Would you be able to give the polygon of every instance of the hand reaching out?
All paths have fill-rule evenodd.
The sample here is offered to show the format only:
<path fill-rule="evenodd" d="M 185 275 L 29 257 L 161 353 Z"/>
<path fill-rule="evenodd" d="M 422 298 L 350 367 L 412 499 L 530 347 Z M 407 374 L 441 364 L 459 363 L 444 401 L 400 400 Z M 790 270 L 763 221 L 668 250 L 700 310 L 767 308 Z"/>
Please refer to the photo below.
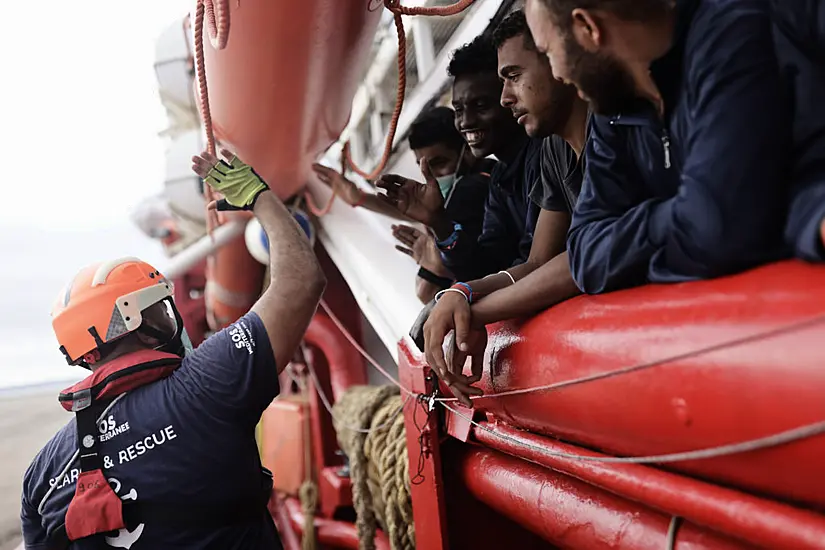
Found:
<path fill-rule="evenodd" d="M 364 192 L 357 187 L 354 183 L 335 170 L 317 163 L 314 163 L 312 168 L 319 180 L 332 188 L 334 193 L 350 205 L 354 205 L 360 202 L 363 198 Z"/>
<path fill-rule="evenodd" d="M 225 197 L 208 205 L 209 210 L 251 210 L 258 196 L 264 191 L 270 189 L 267 185 L 250 166 L 241 161 L 238 157 L 224 148 L 221 153 L 225 160 L 220 159 L 208 152 L 204 152 L 192 157 L 192 169 L 197 174 L 213 189 Z"/>
<path fill-rule="evenodd" d="M 397 175 L 391 174 L 382 175 L 376 183 L 377 187 L 386 191 L 386 196 L 378 195 L 383 201 L 395 207 L 401 214 L 426 225 L 432 227 L 444 216 L 444 200 L 436 179 L 432 174 L 426 160 L 422 158 L 420 163 L 421 171 L 425 178 L 425 184 Z"/>
<path fill-rule="evenodd" d="M 445 268 L 439 251 L 432 236 L 417 229 L 410 226 L 402 225 L 392 225 L 392 231 L 393 235 L 401 244 L 394 247 L 399 251 L 412 257 L 417 264 L 440 276 L 446 277 L 450 275 Z"/>

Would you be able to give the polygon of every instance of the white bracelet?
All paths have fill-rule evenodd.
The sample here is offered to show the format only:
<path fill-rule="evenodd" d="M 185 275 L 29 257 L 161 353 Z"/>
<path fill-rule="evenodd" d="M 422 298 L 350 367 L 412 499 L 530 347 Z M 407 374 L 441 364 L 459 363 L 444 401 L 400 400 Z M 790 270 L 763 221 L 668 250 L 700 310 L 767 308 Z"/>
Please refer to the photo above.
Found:
<path fill-rule="evenodd" d="M 455 292 L 461 294 L 469 304 L 469 300 L 466 294 L 462 291 L 456 288 L 447 288 L 436 293 L 435 298 L 435 302 L 437 303 L 443 295 L 449 292 Z"/>
<path fill-rule="evenodd" d="M 503 271 L 500 271 L 496 274 L 503 274 L 507 276 L 511 281 L 512 284 L 515 284 L 516 282 L 512 274 L 505 270 L 501 270 Z"/>

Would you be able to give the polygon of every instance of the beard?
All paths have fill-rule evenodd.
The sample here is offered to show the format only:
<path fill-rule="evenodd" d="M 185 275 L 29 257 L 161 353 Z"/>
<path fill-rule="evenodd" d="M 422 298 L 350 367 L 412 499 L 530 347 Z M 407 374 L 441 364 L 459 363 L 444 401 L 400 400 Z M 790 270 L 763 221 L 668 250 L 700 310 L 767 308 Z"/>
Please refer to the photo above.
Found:
<path fill-rule="evenodd" d="M 570 79 L 584 96 L 590 104 L 591 110 L 598 114 L 610 116 L 619 114 L 632 108 L 634 104 L 638 102 L 635 85 L 632 77 L 619 61 L 602 54 L 589 52 L 580 46 L 573 36 L 566 36 L 565 41 L 565 52 L 570 68 Z"/>

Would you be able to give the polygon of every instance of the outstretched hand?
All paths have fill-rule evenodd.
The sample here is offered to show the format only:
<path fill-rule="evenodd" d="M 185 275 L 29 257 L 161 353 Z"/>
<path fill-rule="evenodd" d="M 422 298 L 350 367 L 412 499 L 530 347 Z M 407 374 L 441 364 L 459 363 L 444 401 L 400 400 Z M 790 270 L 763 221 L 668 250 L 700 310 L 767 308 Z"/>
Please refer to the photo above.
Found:
<path fill-rule="evenodd" d="M 332 188 L 333 192 L 351 206 L 362 200 L 364 192 L 359 189 L 355 184 L 339 172 L 331 168 L 325 166 L 318 163 L 313 163 L 312 168 L 319 180 L 323 183 Z"/>
<path fill-rule="evenodd" d="M 417 264 L 424 267 L 437 275 L 447 276 L 449 274 L 444 267 L 439 251 L 432 236 L 413 227 L 401 224 L 392 226 L 392 235 L 402 244 L 394 246 L 397 250 L 412 257 Z"/>
<path fill-rule="evenodd" d="M 225 160 L 219 158 L 209 152 L 205 152 L 192 157 L 192 169 L 198 175 L 215 191 L 222 194 L 225 198 L 218 201 L 211 202 L 208 206 L 209 210 L 222 209 L 220 204 L 225 203 L 224 209 L 251 209 L 260 193 L 268 189 L 267 184 L 246 164 L 230 151 L 223 149 L 221 153 Z"/>
<path fill-rule="evenodd" d="M 394 174 L 383 174 L 376 183 L 377 187 L 386 191 L 386 195 L 379 195 L 381 200 L 397 209 L 401 214 L 431 227 L 443 216 L 444 206 L 444 200 L 437 181 L 431 172 L 426 159 L 422 158 L 420 162 L 420 167 L 425 180 L 425 184 Z"/>

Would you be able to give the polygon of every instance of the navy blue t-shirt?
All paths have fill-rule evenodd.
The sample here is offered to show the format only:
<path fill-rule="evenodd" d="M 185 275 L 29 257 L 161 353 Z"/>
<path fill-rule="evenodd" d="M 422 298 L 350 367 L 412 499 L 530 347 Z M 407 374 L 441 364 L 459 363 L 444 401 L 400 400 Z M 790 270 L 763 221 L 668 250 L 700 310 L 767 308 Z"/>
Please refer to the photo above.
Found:
<path fill-rule="evenodd" d="M 105 475 L 120 498 L 181 503 L 218 504 L 260 493 L 262 474 L 254 430 L 262 413 L 279 392 L 277 370 L 265 327 L 257 314 L 250 312 L 231 326 L 213 335 L 188 356 L 171 376 L 123 395 L 103 414 L 98 423 Z M 49 536 L 63 524 L 66 512 L 75 491 L 75 482 L 79 473 L 75 422 L 73 418 L 38 454 L 24 476 L 21 518 L 26 549 L 44 549 Z M 132 531 L 121 530 L 117 537 L 96 536 L 73 543 L 72 550 L 109 547 L 135 550 L 192 549 L 279 549 L 281 545 L 272 518 L 262 510 L 260 522 L 212 528 L 171 528 L 167 525 L 141 524 Z"/>

